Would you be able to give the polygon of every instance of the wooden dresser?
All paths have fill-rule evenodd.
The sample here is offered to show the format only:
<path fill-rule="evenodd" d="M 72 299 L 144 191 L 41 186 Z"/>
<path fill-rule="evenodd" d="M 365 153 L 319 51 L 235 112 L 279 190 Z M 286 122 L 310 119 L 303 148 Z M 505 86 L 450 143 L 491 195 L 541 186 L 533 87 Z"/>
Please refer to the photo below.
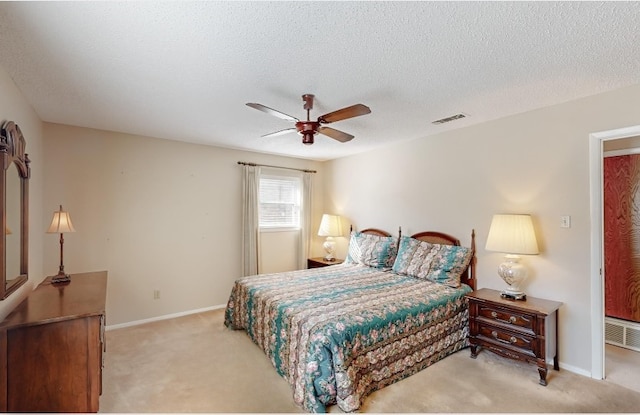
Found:
<path fill-rule="evenodd" d="M 107 273 L 107 271 L 71 275 L 71 282 L 65 285 L 52 285 L 48 276 L 0 325 L 0 410 L 7 412 L 98 412 L 102 381 Z"/>

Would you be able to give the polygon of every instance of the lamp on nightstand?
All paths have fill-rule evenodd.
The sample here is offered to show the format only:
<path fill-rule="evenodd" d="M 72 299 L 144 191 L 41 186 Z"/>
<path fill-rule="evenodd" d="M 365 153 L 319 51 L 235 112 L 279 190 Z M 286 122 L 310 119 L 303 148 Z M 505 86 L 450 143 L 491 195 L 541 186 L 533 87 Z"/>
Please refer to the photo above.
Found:
<path fill-rule="evenodd" d="M 335 251 L 335 245 L 334 237 L 341 236 L 342 233 L 340 217 L 335 215 L 323 214 L 318 233 L 318 236 L 325 236 L 326 239 L 323 245 L 326 252 L 325 261 L 335 261 L 334 253 Z"/>
<path fill-rule="evenodd" d="M 502 297 L 520 300 L 526 299 L 526 295 L 521 289 L 521 285 L 527 278 L 527 270 L 520 262 L 520 254 L 534 255 L 539 253 L 531 216 L 523 214 L 497 214 L 493 216 L 487 240 L 485 249 L 505 253 L 505 262 L 499 265 L 498 273 L 509 287 L 502 291 Z"/>
<path fill-rule="evenodd" d="M 70 282 L 70 276 L 64 272 L 63 255 L 63 246 L 64 242 L 63 233 L 76 232 L 71 221 L 69 213 L 63 210 L 61 204 L 59 211 L 54 212 L 51 224 L 46 233 L 60 233 L 60 265 L 58 274 L 52 277 L 51 282 L 54 284 Z"/>

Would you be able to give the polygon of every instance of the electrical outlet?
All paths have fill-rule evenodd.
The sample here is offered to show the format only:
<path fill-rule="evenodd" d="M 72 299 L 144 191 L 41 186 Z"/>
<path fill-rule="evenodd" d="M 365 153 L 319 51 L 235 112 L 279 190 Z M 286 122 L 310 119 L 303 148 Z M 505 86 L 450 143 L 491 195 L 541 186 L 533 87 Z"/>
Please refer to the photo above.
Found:
<path fill-rule="evenodd" d="M 153 292 L 153 298 L 155 299 L 159 299 L 160 297 L 160 290 L 156 289 Z"/>
<path fill-rule="evenodd" d="M 565 228 L 570 228 L 571 226 L 571 217 L 568 215 L 563 215 L 562 217 L 561 215 L 560 227 Z"/>

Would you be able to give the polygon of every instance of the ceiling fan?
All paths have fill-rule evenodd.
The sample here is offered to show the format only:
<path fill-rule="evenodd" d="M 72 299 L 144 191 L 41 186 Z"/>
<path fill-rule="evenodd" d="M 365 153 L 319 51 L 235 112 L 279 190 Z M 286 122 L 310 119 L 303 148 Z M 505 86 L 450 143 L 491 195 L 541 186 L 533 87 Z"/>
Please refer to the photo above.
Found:
<path fill-rule="evenodd" d="M 313 107 L 314 94 L 304 94 L 302 97 L 304 103 L 303 107 L 307 112 L 307 120 L 300 120 L 292 116 L 257 103 L 248 103 L 245 105 L 285 120 L 295 122 L 295 127 L 289 128 L 264 135 L 261 137 L 271 137 L 297 131 L 303 138 L 301 143 L 309 145 L 314 143 L 314 137 L 316 133 L 322 134 L 341 142 L 347 142 L 355 137 L 352 135 L 323 125 L 371 113 L 370 108 L 362 104 L 358 104 L 347 107 L 322 115 L 315 121 L 311 121 L 309 117 L 310 112 Z"/>

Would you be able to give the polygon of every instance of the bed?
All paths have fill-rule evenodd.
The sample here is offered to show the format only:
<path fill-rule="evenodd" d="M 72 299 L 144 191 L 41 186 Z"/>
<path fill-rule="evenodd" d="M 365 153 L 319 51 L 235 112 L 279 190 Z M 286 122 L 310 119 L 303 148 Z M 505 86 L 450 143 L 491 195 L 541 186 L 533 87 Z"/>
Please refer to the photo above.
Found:
<path fill-rule="evenodd" d="M 292 386 L 294 402 L 309 412 L 325 412 L 327 406 L 337 404 L 344 412 L 356 411 L 368 394 L 413 374 L 468 345 L 468 305 L 463 296 L 475 289 L 475 236 L 472 231 L 471 248 L 461 247 L 458 239 L 445 233 L 429 231 L 407 236 L 394 237 L 382 230 L 371 228 L 351 233 L 347 258 L 343 264 L 275 274 L 264 274 L 237 279 L 233 286 L 225 312 L 225 324 L 228 328 L 246 331 L 248 335 L 267 355 L 278 372 Z"/>

